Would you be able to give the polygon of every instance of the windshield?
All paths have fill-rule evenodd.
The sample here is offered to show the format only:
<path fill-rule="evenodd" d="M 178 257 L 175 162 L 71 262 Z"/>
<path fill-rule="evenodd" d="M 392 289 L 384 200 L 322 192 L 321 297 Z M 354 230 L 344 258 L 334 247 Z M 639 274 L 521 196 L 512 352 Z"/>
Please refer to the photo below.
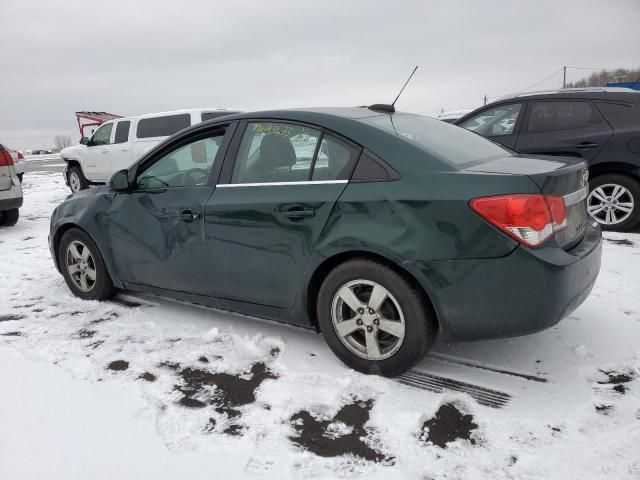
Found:
<path fill-rule="evenodd" d="M 392 132 L 410 141 L 429 153 L 449 163 L 456 165 L 467 164 L 471 162 L 477 163 L 484 160 L 489 160 L 511 154 L 508 150 L 478 135 L 462 128 L 434 119 L 418 115 L 404 114 L 395 114 L 365 118 L 365 122 Z"/>

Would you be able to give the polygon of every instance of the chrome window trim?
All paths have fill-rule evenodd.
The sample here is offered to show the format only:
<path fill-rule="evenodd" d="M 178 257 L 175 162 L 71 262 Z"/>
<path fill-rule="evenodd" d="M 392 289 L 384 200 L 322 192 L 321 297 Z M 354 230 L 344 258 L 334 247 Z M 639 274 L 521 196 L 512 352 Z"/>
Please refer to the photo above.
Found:
<path fill-rule="evenodd" d="M 284 182 L 275 182 L 253 183 L 220 184 L 215 185 L 217 188 L 244 187 L 267 186 L 278 186 L 301 185 L 310 185 L 333 184 L 344 184 L 348 183 L 348 180 L 328 180 L 326 181 L 306 181 Z"/>
<path fill-rule="evenodd" d="M 563 197 L 566 208 L 580 202 L 586 198 L 588 194 L 588 187 L 586 186 L 572 193 L 568 194 Z"/>

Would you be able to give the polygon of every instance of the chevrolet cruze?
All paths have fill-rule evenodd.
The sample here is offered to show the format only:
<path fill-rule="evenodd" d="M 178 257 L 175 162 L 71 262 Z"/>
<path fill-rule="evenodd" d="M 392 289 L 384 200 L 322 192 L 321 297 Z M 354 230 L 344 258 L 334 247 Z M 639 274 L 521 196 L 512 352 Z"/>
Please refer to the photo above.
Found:
<path fill-rule="evenodd" d="M 76 193 L 56 208 L 51 217 L 50 248 L 56 265 L 71 291 L 81 299 L 109 299 L 118 289 L 149 292 L 320 330 L 337 357 L 356 370 L 390 376 L 400 374 L 421 360 L 438 334 L 447 342 L 515 336 L 547 329 L 575 309 L 588 295 L 600 270 L 601 230 L 586 212 L 588 176 L 585 162 L 574 159 L 517 154 L 464 129 L 422 116 L 366 107 L 358 108 L 282 110 L 227 116 L 183 130 L 154 148 L 129 168 L 115 173 L 108 185 Z"/>

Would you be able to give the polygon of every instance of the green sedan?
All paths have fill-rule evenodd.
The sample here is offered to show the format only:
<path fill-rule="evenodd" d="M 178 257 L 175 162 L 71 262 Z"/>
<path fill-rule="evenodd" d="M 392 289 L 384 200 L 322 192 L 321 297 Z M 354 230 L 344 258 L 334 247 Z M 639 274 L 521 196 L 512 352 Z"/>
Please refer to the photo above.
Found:
<path fill-rule="evenodd" d="M 281 110 L 227 116 L 183 130 L 164 142 L 127 169 L 114 173 L 109 185 L 78 192 L 56 208 L 52 215 L 49 242 L 55 263 L 73 294 L 83 299 L 104 300 L 120 289 L 149 292 L 319 330 L 332 350 L 347 365 L 362 372 L 393 376 L 408 370 L 424 356 L 438 334 L 447 342 L 517 336 L 549 328 L 579 306 L 589 294 L 599 272 L 601 256 L 601 230 L 585 213 L 588 173 L 584 161 L 559 157 L 519 155 L 464 129 L 423 116 L 365 108 Z"/>

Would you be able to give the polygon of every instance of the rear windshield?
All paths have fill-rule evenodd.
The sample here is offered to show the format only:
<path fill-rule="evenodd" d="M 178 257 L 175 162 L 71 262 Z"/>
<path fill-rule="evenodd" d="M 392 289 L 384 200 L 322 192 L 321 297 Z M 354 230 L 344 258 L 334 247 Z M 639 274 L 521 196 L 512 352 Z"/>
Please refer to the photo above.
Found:
<path fill-rule="evenodd" d="M 453 165 L 460 165 L 472 163 L 479 163 L 512 154 L 510 151 L 492 142 L 477 134 L 460 127 L 455 126 L 442 121 L 418 115 L 404 114 L 395 114 L 371 117 L 362 119 L 362 121 L 389 131 L 410 141 L 429 153 Z"/>

